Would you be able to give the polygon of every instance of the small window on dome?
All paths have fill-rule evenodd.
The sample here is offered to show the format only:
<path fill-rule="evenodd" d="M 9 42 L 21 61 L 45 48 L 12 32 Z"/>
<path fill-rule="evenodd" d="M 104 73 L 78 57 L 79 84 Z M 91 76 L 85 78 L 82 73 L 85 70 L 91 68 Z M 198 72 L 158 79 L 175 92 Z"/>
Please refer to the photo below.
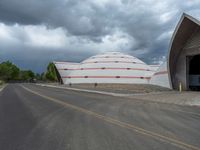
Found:
<path fill-rule="evenodd" d="M 88 78 L 88 76 L 83 77 L 86 78 Z"/>
<path fill-rule="evenodd" d="M 132 68 L 127 68 L 127 70 L 130 70 Z"/>
<path fill-rule="evenodd" d="M 116 78 L 120 78 L 120 76 L 116 76 Z"/>

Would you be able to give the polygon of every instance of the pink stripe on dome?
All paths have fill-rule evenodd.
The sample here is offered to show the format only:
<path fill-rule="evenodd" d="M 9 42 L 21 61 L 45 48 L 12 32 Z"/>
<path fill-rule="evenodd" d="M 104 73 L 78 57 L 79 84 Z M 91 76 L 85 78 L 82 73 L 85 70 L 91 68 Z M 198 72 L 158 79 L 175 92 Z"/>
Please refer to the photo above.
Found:
<path fill-rule="evenodd" d="M 95 63 L 129 63 L 140 64 L 144 64 L 146 63 L 137 62 L 123 61 L 94 61 L 90 62 L 82 62 L 82 64 Z"/>
<path fill-rule="evenodd" d="M 107 79 L 112 78 L 127 78 L 130 79 L 128 78 L 142 79 L 150 79 L 150 77 L 146 77 L 136 76 L 62 76 L 62 78 L 109 78 Z"/>
<path fill-rule="evenodd" d="M 139 68 L 112 68 L 106 67 L 103 67 L 99 68 L 61 68 L 57 70 L 135 70 L 150 71 L 154 71 L 154 70 Z"/>

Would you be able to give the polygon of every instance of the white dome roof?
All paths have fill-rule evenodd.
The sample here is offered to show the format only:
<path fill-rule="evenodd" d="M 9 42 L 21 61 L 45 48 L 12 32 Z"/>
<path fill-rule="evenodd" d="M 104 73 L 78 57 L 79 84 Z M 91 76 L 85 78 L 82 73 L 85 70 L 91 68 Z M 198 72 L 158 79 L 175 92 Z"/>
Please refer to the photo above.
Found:
<path fill-rule="evenodd" d="M 78 65 L 76 64 L 64 63 L 62 64 L 55 62 L 55 64 L 58 70 L 61 75 L 61 77 L 66 84 L 71 83 L 147 83 L 154 72 L 151 67 L 139 59 L 135 57 L 125 54 L 118 52 L 107 52 L 107 53 L 96 55 L 89 58 L 83 61 Z"/>
<path fill-rule="evenodd" d="M 103 63 L 104 61 L 104 63 L 115 62 L 115 61 L 128 63 L 132 62 L 133 63 L 143 63 L 143 64 L 145 63 L 140 60 L 132 56 L 125 54 L 117 52 L 107 52 L 107 53 L 96 55 L 89 58 L 83 61 L 82 63 L 95 62 Z"/>

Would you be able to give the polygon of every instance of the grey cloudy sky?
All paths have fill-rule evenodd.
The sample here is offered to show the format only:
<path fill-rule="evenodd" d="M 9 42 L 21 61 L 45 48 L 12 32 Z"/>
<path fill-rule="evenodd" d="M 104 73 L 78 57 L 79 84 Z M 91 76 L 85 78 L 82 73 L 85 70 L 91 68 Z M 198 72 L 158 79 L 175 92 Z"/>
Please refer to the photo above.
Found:
<path fill-rule="evenodd" d="M 118 51 L 130 54 L 140 58 L 147 63 L 160 63 L 165 57 L 167 52 L 169 41 L 175 27 L 183 12 L 187 13 L 199 19 L 200 19 L 200 0 L 168 0 L 164 1 L 158 0 L 0 0 L 0 62 L 10 60 L 19 66 L 24 69 L 31 69 L 37 72 L 42 72 L 49 61 L 55 60 L 66 61 L 80 61 L 92 55 L 108 51 Z"/>

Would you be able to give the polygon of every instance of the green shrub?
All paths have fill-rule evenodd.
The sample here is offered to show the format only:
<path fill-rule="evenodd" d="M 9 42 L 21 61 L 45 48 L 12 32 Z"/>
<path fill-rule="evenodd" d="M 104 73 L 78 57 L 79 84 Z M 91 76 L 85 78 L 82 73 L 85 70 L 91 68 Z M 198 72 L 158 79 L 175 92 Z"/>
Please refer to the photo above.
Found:
<path fill-rule="evenodd" d="M 3 85 L 4 83 L 1 79 L 0 81 L 0 85 Z"/>

